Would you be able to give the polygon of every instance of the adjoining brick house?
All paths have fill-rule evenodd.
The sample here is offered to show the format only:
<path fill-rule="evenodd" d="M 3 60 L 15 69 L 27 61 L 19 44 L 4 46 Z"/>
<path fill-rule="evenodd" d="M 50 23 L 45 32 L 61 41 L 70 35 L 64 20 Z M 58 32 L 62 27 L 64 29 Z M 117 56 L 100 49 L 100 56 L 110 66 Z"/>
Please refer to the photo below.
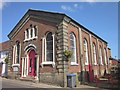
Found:
<path fill-rule="evenodd" d="M 88 72 L 89 76 L 89 80 L 93 76 L 89 74 L 92 72 L 97 76 L 101 76 L 103 75 L 105 70 L 108 71 L 109 63 L 110 50 L 107 46 L 107 42 L 77 22 L 65 14 L 45 11 L 35 10 L 29 9 L 26 13 L 18 23 L 9 34 L 8 36 L 10 40 L 12 49 L 12 53 L 11 51 L 12 56 L 11 60 L 13 61 L 12 66 L 18 66 L 20 70 L 20 77 L 24 79 L 28 77 L 34 77 L 34 79 L 38 80 L 41 82 L 54 83 L 62 86 L 66 86 L 66 75 L 71 73 L 75 73 L 77 75 L 77 79 L 79 77 L 81 72 Z M 66 60 L 64 53 L 65 49 L 70 49 L 73 53 L 70 60 Z M 87 77 L 81 77 L 83 78 L 81 79 L 85 78 Z"/>

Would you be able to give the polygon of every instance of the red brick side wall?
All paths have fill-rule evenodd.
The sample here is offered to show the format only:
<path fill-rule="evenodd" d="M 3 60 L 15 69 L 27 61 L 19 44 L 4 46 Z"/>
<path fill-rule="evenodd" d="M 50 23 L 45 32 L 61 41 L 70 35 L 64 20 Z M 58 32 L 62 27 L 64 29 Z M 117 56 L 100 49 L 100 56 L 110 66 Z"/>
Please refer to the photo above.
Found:
<path fill-rule="evenodd" d="M 71 46 L 70 45 L 70 34 L 71 32 L 74 33 L 74 34 L 76 38 L 76 53 L 77 57 L 76 55 L 77 60 L 77 64 L 79 65 L 71 65 L 70 60 L 69 63 L 69 67 L 68 71 L 71 73 L 81 72 L 80 71 L 80 50 L 79 52 L 80 48 L 79 50 L 80 46 L 79 41 L 78 28 L 75 27 L 69 24 L 68 29 L 68 46 Z M 71 47 L 69 47 L 69 48 L 70 48 Z"/>

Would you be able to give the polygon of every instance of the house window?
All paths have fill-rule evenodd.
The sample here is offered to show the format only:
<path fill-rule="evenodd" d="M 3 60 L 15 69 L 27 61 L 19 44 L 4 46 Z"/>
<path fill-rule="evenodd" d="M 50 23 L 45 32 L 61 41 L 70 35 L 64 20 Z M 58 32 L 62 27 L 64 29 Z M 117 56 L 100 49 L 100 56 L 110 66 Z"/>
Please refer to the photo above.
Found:
<path fill-rule="evenodd" d="M 49 32 L 46 34 L 47 35 L 43 37 L 42 40 L 42 63 L 41 64 L 43 68 L 43 65 L 50 64 L 52 64 L 54 68 L 55 62 L 55 56 L 54 47 L 55 49 L 54 42 L 54 34 L 51 33 L 53 32 Z"/>
<path fill-rule="evenodd" d="M 27 29 L 26 28 L 25 35 L 25 40 L 23 41 L 26 41 L 37 38 L 37 30 L 38 30 L 37 26 L 33 26 L 35 27 L 31 27 Z"/>
<path fill-rule="evenodd" d="M 99 58 L 100 56 L 99 60 L 100 58 L 99 64 L 103 65 L 102 56 L 102 50 L 100 46 L 99 53 Z"/>
<path fill-rule="evenodd" d="M 88 65 L 88 46 L 87 41 L 88 40 L 84 39 L 84 48 L 85 60 L 85 65 Z"/>
<path fill-rule="evenodd" d="M 76 55 L 76 39 L 74 33 L 70 33 L 70 50 L 73 52 L 71 58 L 71 65 L 77 64 Z"/>
<path fill-rule="evenodd" d="M 96 56 L 96 48 L 94 42 L 93 45 L 93 59 L 94 65 L 97 65 Z"/>
<path fill-rule="evenodd" d="M 107 64 L 107 55 L 106 57 L 107 53 L 106 55 L 106 49 L 104 49 L 104 56 L 106 66 Z"/>

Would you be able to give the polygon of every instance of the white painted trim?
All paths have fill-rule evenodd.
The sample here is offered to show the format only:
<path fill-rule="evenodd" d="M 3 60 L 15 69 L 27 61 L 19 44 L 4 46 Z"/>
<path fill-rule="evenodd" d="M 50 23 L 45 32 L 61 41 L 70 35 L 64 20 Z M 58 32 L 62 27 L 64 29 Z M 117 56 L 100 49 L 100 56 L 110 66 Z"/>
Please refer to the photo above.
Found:
<path fill-rule="evenodd" d="M 37 65 L 36 69 L 37 67 L 36 72 L 36 77 L 37 75 L 36 80 L 39 80 L 39 55 L 37 55 Z"/>
<path fill-rule="evenodd" d="M 27 76 L 28 74 L 28 69 L 29 71 L 28 67 L 29 68 L 28 64 L 29 65 L 28 61 L 29 63 L 28 54 L 26 58 L 27 64 Z"/>
<path fill-rule="evenodd" d="M 73 51 L 75 54 L 74 59 L 75 60 L 70 62 L 73 63 L 77 63 L 77 58 L 76 51 L 77 53 L 76 46 L 76 38 L 74 33 L 70 33 L 70 35 L 73 35 L 74 41 L 73 39 L 69 39 L 72 40 L 75 45 L 74 47 L 70 45 L 70 47 L 74 48 L 74 51 Z"/>
<path fill-rule="evenodd" d="M 80 51 L 79 49 L 80 53 L 81 64 L 81 68 L 82 70 L 80 71 L 85 71 L 85 67 L 84 66 L 85 64 L 83 58 L 83 46 L 82 48 L 83 45 L 82 34 L 80 26 L 78 30 L 79 30 L 79 32 L 80 40 L 79 38 L 80 46 Z"/>
<path fill-rule="evenodd" d="M 44 46 L 45 38 L 43 36 L 42 41 L 42 61 L 43 63 L 45 58 L 43 57 L 45 56 L 44 53 L 44 49 L 45 51 Z"/>
<path fill-rule="evenodd" d="M 86 58 L 85 62 L 85 65 L 88 65 L 89 64 L 88 55 L 88 44 L 86 40 L 86 39 L 83 40 L 87 43 L 84 43 L 84 49 L 86 49 L 86 53 L 84 50 L 85 54 L 85 60 Z"/>
<path fill-rule="evenodd" d="M 24 42 L 29 41 L 35 39 L 37 39 L 39 37 L 37 36 L 27 39 L 25 39 Z"/>
<path fill-rule="evenodd" d="M 15 44 L 13 47 L 13 63 L 11 64 L 14 64 L 15 60 L 15 53 L 14 55 L 15 49 Z"/>
<path fill-rule="evenodd" d="M 71 62 L 71 66 L 78 66 L 79 64 L 75 62 Z"/>
<path fill-rule="evenodd" d="M 46 62 L 46 54 L 47 56 L 46 51 L 46 36 L 45 38 L 45 61 L 43 62 Z"/>
<path fill-rule="evenodd" d="M 55 38 L 55 36 L 56 35 L 52 34 L 53 40 L 53 61 L 48 61 L 46 60 L 47 58 L 46 54 L 47 56 L 46 52 L 47 48 L 46 50 L 46 37 L 45 35 L 42 39 L 42 61 L 41 65 L 43 68 L 43 65 L 48 65 L 52 64 L 53 68 L 55 65 L 55 40 L 54 42 Z"/>
<path fill-rule="evenodd" d="M 24 58 L 24 76 L 25 78 L 27 73 L 26 66 L 27 66 L 26 63 L 26 58 Z"/>
<path fill-rule="evenodd" d="M 104 57 L 105 63 L 107 66 L 107 53 L 105 47 L 104 49 Z"/>
<path fill-rule="evenodd" d="M 48 62 L 43 62 L 41 63 L 42 67 L 44 65 L 53 65 L 53 68 L 55 66 L 55 62 L 50 62 L 46 61 Z"/>
<path fill-rule="evenodd" d="M 28 39 L 31 38 L 31 29 L 28 29 L 28 33 L 29 35 Z"/>
<path fill-rule="evenodd" d="M 16 60 L 17 54 L 17 46 L 15 44 L 15 57 L 14 61 L 15 59 L 14 64 L 16 64 Z"/>
<path fill-rule="evenodd" d="M 99 51 L 100 63 L 102 66 L 103 64 L 102 53 L 102 48 L 98 47 L 100 48 Z"/>
<path fill-rule="evenodd" d="M 33 33 L 33 37 L 35 37 L 35 30 L 36 29 L 32 28 L 33 32 L 32 35 Z"/>
<path fill-rule="evenodd" d="M 94 63 L 93 61 L 94 65 L 97 65 L 97 60 L 96 62 L 97 59 L 96 54 L 97 56 L 96 51 L 96 47 L 94 43 L 93 44 L 93 57 Z"/>
<path fill-rule="evenodd" d="M 37 37 L 39 36 L 35 36 L 35 28 L 29 28 L 28 31 L 28 33 L 25 31 L 26 33 L 25 32 L 25 37 L 27 37 L 27 34 L 29 34 L 29 37 L 24 39 L 24 42 L 35 39 L 39 38 Z M 31 34 L 31 29 L 33 33 L 32 32 L 32 37 Z"/>
<path fill-rule="evenodd" d="M 53 62 L 55 62 L 55 46 L 54 39 L 55 41 L 54 37 L 55 39 L 55 34 L 52 35 L 53 39 Z"/>
<path fill-rule="evenodd" d="M 13 67 L 17 66 L 20 67 L 20 64 L 12 64 L 12 68 Z"/>
<path fill-rule="evenodd" d="M 90 47 L 91 59 L 91 64 L 93 64 L 93 45 L 92 47 L 93 43 L 92 45 L 92 39 L 91 34 L 89 34 L 90 40 Z"/>
<path fill-rule="evenodd" d="M 20 65 L 21 57 L 21 51 L 22 47 L 21 49 L 21 44 L 20 42 L 20 46 L 19 57 L 19 63 Z"/>
<path fill-rule="evenodd" d="M 31 44 L 27 45 L 24 49 L 25 52 L 27 48 L 31 46 L 32 46 L 36 49 L 37 48 L 34 44 Z"/>
<path fill-rule="evenodd" d="M 24 58 L 22 56 L 22 72 L 21 77 L 23 77 L 23 63 L 24 59 L 23 61 Z"/>

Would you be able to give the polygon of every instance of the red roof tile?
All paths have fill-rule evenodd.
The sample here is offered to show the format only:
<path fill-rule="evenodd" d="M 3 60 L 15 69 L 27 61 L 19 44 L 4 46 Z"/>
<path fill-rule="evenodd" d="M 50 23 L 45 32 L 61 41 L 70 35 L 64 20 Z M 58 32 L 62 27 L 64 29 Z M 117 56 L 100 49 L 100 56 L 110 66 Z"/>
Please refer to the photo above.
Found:
<path fill-rule="evenodd" d="M 9 50 L 10 46 L 9 44 L 9 40 L 1 43 L 0 44 L 0 51 L 4 51 Z"/>

